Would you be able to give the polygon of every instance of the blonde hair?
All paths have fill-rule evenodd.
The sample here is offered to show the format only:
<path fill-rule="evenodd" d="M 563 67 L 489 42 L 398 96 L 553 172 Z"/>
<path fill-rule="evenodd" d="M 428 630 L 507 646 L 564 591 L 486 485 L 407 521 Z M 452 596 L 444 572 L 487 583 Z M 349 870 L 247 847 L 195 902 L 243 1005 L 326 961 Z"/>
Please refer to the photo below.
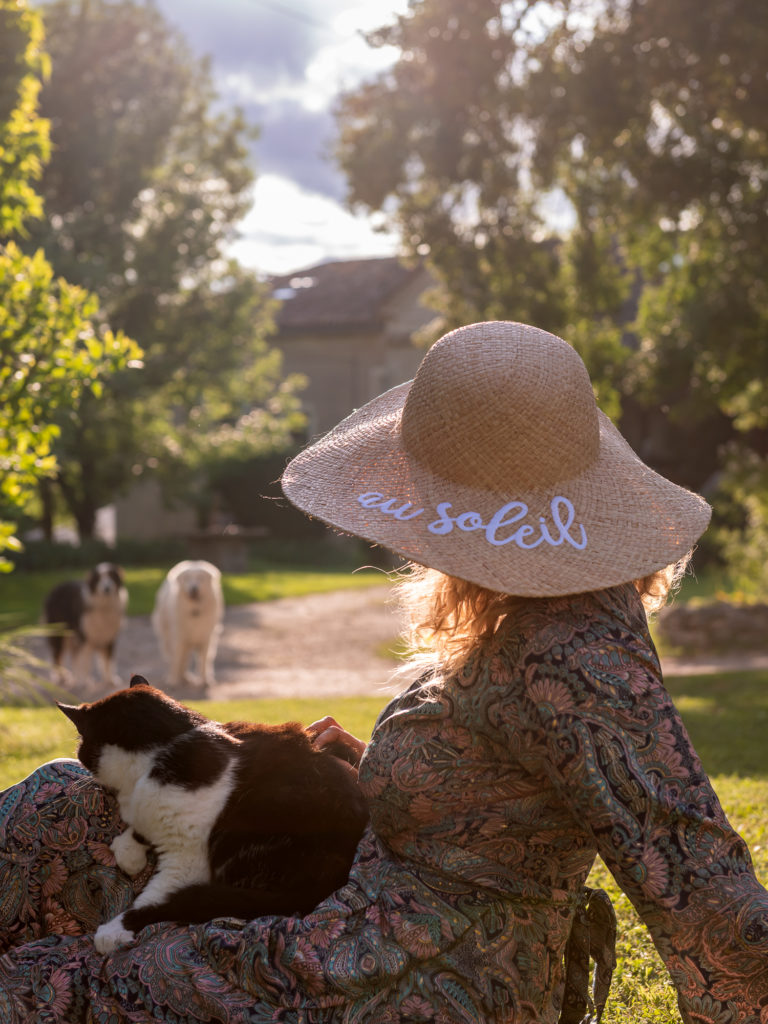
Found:
<path fill-rule="evenodd" d="M 529 599 L 492 591 L 483 587 L 412 562 L 404 570 L 398 582 L 397 594 L 405 622 L 402 638 L 411 655 L 408 666 L 434 667 L 436 663 L 449 674 L 460 670 L 474 652 L 489 647 L 496 632 L 505 618 L 526 603 Z M 690 551 L 683 559 L 634 581 L 647 615 L 651 615 L 663 606 L 684 575 L 690 556 Z"/>

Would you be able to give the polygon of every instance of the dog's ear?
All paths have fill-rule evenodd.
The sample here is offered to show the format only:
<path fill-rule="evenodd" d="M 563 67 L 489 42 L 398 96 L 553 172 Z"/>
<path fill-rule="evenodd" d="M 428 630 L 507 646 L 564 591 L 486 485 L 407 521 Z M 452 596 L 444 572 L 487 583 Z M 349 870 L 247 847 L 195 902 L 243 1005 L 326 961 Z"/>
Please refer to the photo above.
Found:
<path fill-rule="evenodd" d="M 135 674 L 131 676 L 129 687 L 130 688 L 141 685 L 147 686 L 151 686 L 150 685 L 146 678 L 139 674 Z"/>

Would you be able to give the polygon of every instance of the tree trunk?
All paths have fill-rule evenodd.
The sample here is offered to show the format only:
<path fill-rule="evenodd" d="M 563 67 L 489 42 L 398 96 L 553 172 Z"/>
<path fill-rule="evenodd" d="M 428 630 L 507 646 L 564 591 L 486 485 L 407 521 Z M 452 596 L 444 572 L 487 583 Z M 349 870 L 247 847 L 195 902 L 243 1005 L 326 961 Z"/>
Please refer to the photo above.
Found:
<path fill-rule="evenodd" d="M 69 510 L 75 519 L 80 541 L 93 539 L 95 527 L 97 506 L 89 498 L 87 494 L 81 495 L 77 494 L 78 488 L 70 484 L 63 476 L 59 476 L 58 481 L 63 496 Z"/>
<path fill-rule="evenodd" d="M 93 539 L 94 535 L 96 519 L 96 508 L 86 501 L 79 504 L 77 508 L 73 509 L 77 526 L 80 541 Z"/>
<path fill-rule="evenodd" d="M 49 542 L 53 540 L 54 514 L 54 506 L 53 483 L 51 479 L 46 477 L 39 481 L 39 493 L 42 507 L 41 526 L 44 538 Z"/>

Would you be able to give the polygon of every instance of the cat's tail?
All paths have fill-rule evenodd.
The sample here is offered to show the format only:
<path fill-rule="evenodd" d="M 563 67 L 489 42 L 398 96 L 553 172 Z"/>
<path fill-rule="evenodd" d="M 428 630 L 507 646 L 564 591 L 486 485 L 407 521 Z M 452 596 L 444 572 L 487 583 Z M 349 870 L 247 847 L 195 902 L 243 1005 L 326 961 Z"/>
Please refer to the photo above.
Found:
<path fill-rule="evenodd" d="M 160 904 L 130 909 L 123 914 L 123 925 L 133 933 L 150 924 L 167 921 L 185 924 L 205 923 L 215 918 L 232 917 L 244 920 L 251 920 L 256 917 L 278 915 L 283 916 L 302 915 L 315 908 L 316 894 L 296 892 L 287 898 L 285 892 L 277 893 L 267 890 L 248 889 L 214 883 L 192 885 L 167 896 Z"/>

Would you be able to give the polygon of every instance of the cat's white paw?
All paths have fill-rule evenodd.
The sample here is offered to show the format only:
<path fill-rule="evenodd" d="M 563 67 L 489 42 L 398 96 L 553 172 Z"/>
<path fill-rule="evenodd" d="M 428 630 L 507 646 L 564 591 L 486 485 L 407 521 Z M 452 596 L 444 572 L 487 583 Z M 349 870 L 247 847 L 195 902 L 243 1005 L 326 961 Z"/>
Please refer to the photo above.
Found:
<path fill-rule="evenodd" d="M 94 937 L 94 943 L 98 952 L 102 954 L 112 953 L 117 948 L 130 943 L 134 940 L 135 934 L 123 926 L 123 915 L 121 914 L 98 928 Z"/>
<path fill-rule="evenodd" d="M 147 847 L 136 840 L 130 827 L 115 838 L 110 845 L 118 867 L 129 875 L 134 876 L 138 874 L 147 866 Z"/>

